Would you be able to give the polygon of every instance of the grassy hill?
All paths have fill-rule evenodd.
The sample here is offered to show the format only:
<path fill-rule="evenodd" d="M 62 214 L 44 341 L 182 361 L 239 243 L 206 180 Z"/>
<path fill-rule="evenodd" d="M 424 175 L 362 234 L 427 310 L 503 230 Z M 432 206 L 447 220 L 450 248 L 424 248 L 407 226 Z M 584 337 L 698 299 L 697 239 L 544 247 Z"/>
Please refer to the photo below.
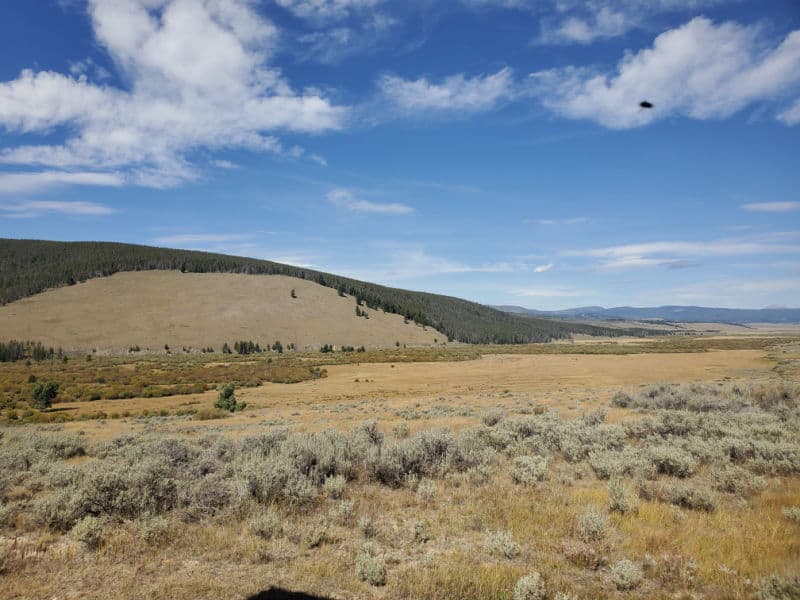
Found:
<path fill-rule="evenodd" d="M 0 304 L 5 305 L 50 289 L 74 285 L 81 282 L 122 272 L 163 270 L 187 273 L 221 273 L 257 275 L 279 275 L 304 280 L 337 290 L 339 297 L 352 297 L 364 307 L 403 316 L 406 320 L 434 328 L 452 340 L 469 343 L 516 343 L 543 342 L 579 334 L 602 336 L 650 335 L 654 332 L 643 329 L 623 329 L 571 323 L 513 315 L 483 305 L 452 297 L 387 287 L 308 269 L 269 261 L 202 252 L 105 242 L 64 242 L 6 239 L 0 238 Z"/>

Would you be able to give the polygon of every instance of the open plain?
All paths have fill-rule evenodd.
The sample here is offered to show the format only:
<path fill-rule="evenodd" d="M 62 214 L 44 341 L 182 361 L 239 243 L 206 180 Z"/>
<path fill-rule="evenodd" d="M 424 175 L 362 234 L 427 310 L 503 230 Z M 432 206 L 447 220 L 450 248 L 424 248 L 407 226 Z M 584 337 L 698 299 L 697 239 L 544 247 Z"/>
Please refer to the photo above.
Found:
<path fill-rule="evenodd" d="M 328 598 L 511 598 L 519 579 L 537 572 L 549 598 L 749 598 L 790 581 L 800 566 L 800 441 L 797 414 L 800 342 L 789 338 L 749 337 L 521 346 L 500 354 L 495 347 L 462 347 L 357 353 L 233 356 L 100 357 L 0 365 L 6 398 L 31 379 L 74 380 L 69 393 L 81 399 L 81 387 L 114 388 L 114 377 L 129 372 L 212 372 L 205 391 L 150 397 L 57 400 L 47 418 L 8 406 L 0 456 L 3 466 L 3 598 L 245 598 L 276 586 Z M 320 369 L 319 375 L 291 384 L 258 379 L 284 361 Z M 219 384 L 236 380 L 236 397 L 248 407 L 229 415 L 213 409 Z"/>

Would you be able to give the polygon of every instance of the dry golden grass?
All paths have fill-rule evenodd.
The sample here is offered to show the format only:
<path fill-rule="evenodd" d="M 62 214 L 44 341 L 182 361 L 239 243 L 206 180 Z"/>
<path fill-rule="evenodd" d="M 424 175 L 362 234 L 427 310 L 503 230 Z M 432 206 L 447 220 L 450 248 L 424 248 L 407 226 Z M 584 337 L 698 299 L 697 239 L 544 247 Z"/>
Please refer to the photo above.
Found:
<path fill-rule="evenodd" d="M 219 351 L 224 341 L 252 340 L 262 345 L 280 340 L 285 346 L 293 342 L 300 348 L 317 348 L 325 344 L 377 347 L 387 347 L 395 344 L 434 345 L 434 339 L 446 342 L 446 337 L 432 329 L 404 323 L 403 317 L 363 307 L 370 319 L 355 316 L 356 299 L 339 297 L 336 290 L 300 279 L 282 276 L 253 276 L 233 274 L 202 274 L 164 271 L 121 273 L 46 292 L 0 307 L 0 329 L 5 339 L 40 340 L 44 345 L 84 351 L 94 349 L 123 354 L 133 345 L 158 351 L 166 344 L 173 348 L 190 347 L 198 349 L 210 346 Z M 291 289 L 296 290 L 297 299 L 291 297 Z"/>
<path fill-rule="evenodd" d="M 487 482 L 476 486 L 461 475 L 436 480 L 434 498 L 425 501 L 408 488 L 394 489 L 365 481 L 348 482 L 343 498 L 354 502 L 353 514 L 342 523 L 327 516 L 341 501 L 325 497 L 303 511 L 277 505 L 285 533 L 276 539 L 260 541 L 247 529 L 250 517 L 265 508 L 252 505 L 194 523 L 171 516 L 166 542 L 150 547 L 139 537 L 136 522 L 112 522 L 98 551 L 88 551 L 68 536 L 46 533 L 18 518 L 20 538 L 15 542 L 7 529 L 0 541 L 0 552 L 16 544 L 0 580 L 0 598 L 241 598 L 275 586 L 338 599 L 400 598 L 453 600 L 484 599 L 509 600 L 516 579 L 534 570 L 543 573 L 549 593 L 570 592 L 581 598 L 752 598 L 757 579 L 775 573 L 786 575 L 800 572 L 800 526 L 782 516 L 783 507 L 800 504 L 800 477 L 769 477 L 766 490 L 743 503 L 726 495 L 714 514 L 682 510 L 665 504 L 640 500 L 637 513 L 611 514 L 609 530 L 597 549 L 610 563 L 625 557 L 641 562 L 649 554 L 658 566 L 664 555 L 695 561 L 694 575 L 655 568 L 637 591 L 619 592 L 610 581 L 607 567 L 593 570 L 569 558 L 564 546 L 578 543 L 577 517 L 591 507 L 608 512 L 607 483 L 559 459 L 551 463 L 549 480 L 526 488 L 514 484 L 508 475 L 508 461 L 502 458 Z M 659 382 L 771 382 L 794 370 L 800 357 L 797 344 L 772 348 L 717 350 L 699 353 L 648 353 L 624 355 L 560 354 L 555 355 L 491 354 L 476 360 L 416 363 L 387 362 L 328 365 L 328 378 L 288 385 L 270 384 L 237 390 L 237 397 L 248 402 L 250 408 L 225 420 L 199 422 L 182 419 L 114 419 L 64 424 L 63 432 L 83 431 L 93 441 L 143 431 L 196 438 L 208 432 L 235 437 L 262 431 L 271 423 L 299 431 L 336 428 L 347 432 L 365 419 L 378 419 L 388 436 L 396 423 L 405 422 L 412 432 L 442 426 L 455 430 L 475 425 L 487 409 L 501 407 L 510 414 L 538 407 L 552 408 L 567 419 L 599 406 L 607 407 L 614 390 Z M 210 407 L 215 391 L 190 396 L 66 403 L 60 409 L 113 411 L 174 408 L 190 400 Z M 364 542 L 374 543 L 387 570 L 387 586 L 375 588 L 355 577 L 354 563 Z M 512 560 L 491 556 L 483 549 L 487 534 L 499 530 L 509 531 L 522 552 Z M 319 544 L 308 545 L 318 516 L 326 516 L 327 528 Z M 375 519 L 375 535 L 367 539 L 356 523 L 365 515 Z M 634 418 L 629 410 L 615 408 L 608 411 L 610 422 Z M 416 523 L 422 524 L 423 537 L 414 534 Z"/>

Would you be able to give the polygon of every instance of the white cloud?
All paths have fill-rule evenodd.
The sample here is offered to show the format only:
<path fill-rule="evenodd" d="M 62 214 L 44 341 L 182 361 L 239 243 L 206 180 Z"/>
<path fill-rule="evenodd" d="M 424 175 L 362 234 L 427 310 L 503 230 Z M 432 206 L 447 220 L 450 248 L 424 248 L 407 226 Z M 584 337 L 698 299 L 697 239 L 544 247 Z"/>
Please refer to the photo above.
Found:
<path fill-rule="evenodd" d="M 31 200 L 4 204 L 0 204 L 0 216 L 8 218 L 30 218 L 42 216 L 48 214 L 56 214 L 76 216 L 103 216 L 113 214 L 116 210 L 108 206 L 92 202 L 70 201 L 51 201 Z"/>
<path fill-rule="evenodd" d="M 0 173 L 0 194 L 21 194 L 40 191 L 62 185 L 108 186 L 113 187 L 124 185 L 124 178 L 117 173 L 45 171 L 43 172 L 10 172 Z"/>
<path fill-rule="evenodd" d="M 607 6 L 602 6 L 594 13 L 587 17 L 571 16 L 552 29 L 544 29 L 539 40 L 540 43 L 571 43 L 588 44 L 599 38 L 607 38 L 619 36 L 629 30 L 634 25 L 629 16 L 622 12 L 618 12 Z"/>
<path fill-rule="evenodd" d="M 675 29 L 669 30 L 656 37 L 653 46 L 635 53 L 629 53 L 621 60 L 615 73 L 599 74 L 584 68 L 569 67 L 536 72 L 529 76 L 532 90 L 547 108 L 568 118 L 592 120 L 608 128 L 625 128 L 643 125 L 673 115 L 680 115 L 696 119 L 722 118 L 729 116 L 750 104 L 775 98 L 800 84 L 800 30 L 790 33 L 779 45 L 769 48 L 760 37 L 760 28 L 728 22 L 717 25 L 705 18 L 698 17 Z M 638 108 L 639 102 L 646 99 L 654 104 L 654 109 L 644 110 Z"/>
<path fill-rule="evenodd" d="M 407 205 L 399 203 L 375 203 L 357 198 L 354 193 L 349 190 L 340 188 L 337 188 L 330 191 L 327 195 L 327 199 L 336 206 L 352 212 L 359 213 L 387 215 L 406 215 L 414 212 L 413 208 Z"/>
<path fill-rule="evenodd" d="M 276 0 L 277 4 L 300 18 L 319 20 L 338 20 L 346 17 L 353 12 L 373 8 L 380 4 L 383 0 Z"/>
<path fill-rule="evenodd" d="M 754 203 L 750 203 L 742 205 L 742 209 L 749 211 L 763 212 L 782 213 L 800 210 L 800 202 L 794 201 L 789 201 L 785 202 L 774 202 Z"/>
<path fill-rule="evenodd" d="M 384 76 L 379 83 L 382 94 L 394 107 L 404 112 L 424 115 L 426 110 L 479 112 L 492 109 L 499 103 L 514 96 L 513 71 L 509 68 L 504 68 L 493 74 L 469 78 L 462 74 L 446 77 L 439 83 L 433 83 L 424 77 L 416 80 L 407 80 L 391 75 Z"/>
<path fill-rule="evenodd" d="M 551 271 L 555 267 L 554 263 L 549 263 L 537 266 L 533 269 L 535 273 L 543 273 Z"/>
<path fill-rule="evenodd" d="M 316 91 L 298 92 L 291 87 L 278 70 L 268 65 L 278 31 L 255 11 L 248 0 L 127 0 L 90 0 L 88 8 L 96 38 L 129 83 L 126 90 L 92 83 L 84 75 L 70 76 L 50 71 L 23 71 L 17 79 L 0 84 L 0 127 L 18 133 L 47 133 L 58 127 L 67 127 L 67 141 L 61 145 L 21 146 L 0 152 L 0 162 L 63 168 L 128 169 L 133 182 L 162 188 L 198 176 L 185 157 L 193 148 L 243 148 L 257 151 L 286 152 L 272 133 L 283 131 L 318 133 L 342 127 L 347 109 L 334 106 Z"/>
<path fill-rule="evenodd" d="M 777 118 L 787 125 L 792 126 L 800 123 L 800 98 L 790 107 L 778 114 Z"/>
<path fill-rule="evenodd" d="M 677 269 L 696 266 L 695 261 L 686 259 L 699 259 L 707 257 L 765 254 L 787 254 L 800 253 L 800 245 L 777 243 L 787 239 L 796 238 L 796 232 L 781 232 L 755 238 L 741 239 L 727 239 L 702 242 L 668 241 L 612 246 L 582 250 L 574 250 L 563 252 L 568 256 L 581 256 L 599 259 L 598 266 L 603 269 L 624 269 L 659 266 Z"/>
<path fill-rule="evenodd" d="M 215 167 L 227 170 L 234 170 L 240 168 L 237 164 L 227 160 L 214 160 L 210 162 Z"/>

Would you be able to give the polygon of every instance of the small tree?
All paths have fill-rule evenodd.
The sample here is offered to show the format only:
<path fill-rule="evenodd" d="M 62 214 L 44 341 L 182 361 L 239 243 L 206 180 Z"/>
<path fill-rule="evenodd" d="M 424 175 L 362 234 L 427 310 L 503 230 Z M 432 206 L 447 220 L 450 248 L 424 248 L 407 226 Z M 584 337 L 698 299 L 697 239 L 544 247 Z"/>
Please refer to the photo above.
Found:
<path fill-rule="evenodd" d="M 222 410 L 226 410 L 230 412 L 234 412 L 242 410 L 247 406 L 245 402 L 237 403 L 235 396 L 235 389 L 233 384 L 228 383 L 221 386 L 218 398 L 214 405 L 215 408 Z"/>
<path fill-rule="evenodd" d="M 33 400 L 32 405 L 34 409 L 44 410 L 50 408 L 58 392 L 59 384 L 53 381 L 49 381 L 47 382 L 38 382 L 34 384 L 32 391 L 32 396 Z"/>

